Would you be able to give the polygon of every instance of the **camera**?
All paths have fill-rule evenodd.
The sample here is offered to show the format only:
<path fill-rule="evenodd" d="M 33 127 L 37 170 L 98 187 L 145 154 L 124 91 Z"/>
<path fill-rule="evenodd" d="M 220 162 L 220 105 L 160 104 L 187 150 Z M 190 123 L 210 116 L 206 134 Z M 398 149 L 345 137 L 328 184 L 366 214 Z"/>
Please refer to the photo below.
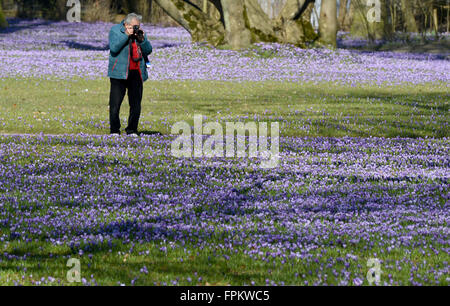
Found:
<path fill-rule="evenodd" d="M 136 39 L 140 42 L 144 41 L 144 34 L 142 30 L 141 31 L 140 26 L 136 25 L 134 26 L 133 27 L 133 36 L 132 38 L 133 40 Z"/>
<path fill-rule="evenodd" d="M 133 26 L 133 31 L 132 40 L 139 40 L 137 41 L 142 42 L 145 40 L 144 33 L 140 28 L 140 26 L 136 25 Z M 150 64 L 151 65 L 147 55 L 144 54 L 143 57 L 147 68 L 150 68 Z"/>

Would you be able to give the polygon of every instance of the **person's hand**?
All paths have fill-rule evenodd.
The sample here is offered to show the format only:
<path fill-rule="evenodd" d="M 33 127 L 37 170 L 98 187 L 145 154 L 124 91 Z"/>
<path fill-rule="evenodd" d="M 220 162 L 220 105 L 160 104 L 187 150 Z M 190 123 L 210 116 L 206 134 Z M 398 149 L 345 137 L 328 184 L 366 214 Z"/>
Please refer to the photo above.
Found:
<path fill-rule="evenodd" d="M 138 42 L 141 43 L 145 40 L 145 33 L 142 29 L 139 31 L 143 31 L 139 33 L 137 37 Z"/>
<path fill-rule="evenodd" d="M 128 37 L 129 36 L 133 35 L 134 32 L 133 27 L 132 25 L 125 25 L 126 30 L 125 33 Z"/>

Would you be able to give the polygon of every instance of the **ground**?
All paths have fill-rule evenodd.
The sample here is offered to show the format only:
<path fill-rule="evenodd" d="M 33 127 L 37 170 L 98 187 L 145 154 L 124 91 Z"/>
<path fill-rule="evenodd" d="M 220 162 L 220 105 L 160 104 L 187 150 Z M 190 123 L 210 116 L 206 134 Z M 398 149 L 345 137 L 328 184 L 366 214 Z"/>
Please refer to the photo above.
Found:
<path fill-rule="evenodd" d="M 107 50 L 105 34 L 112 24 L 97 23 L 98 36 L 82 34 L 89 25 L 38 21 L 10 20 L 11 28 L 0 32 L 0 163 L 0 284 L 169 285 L 322 285 L 370 285 L 370 268 L 380 267 L 380 285 L 449 285 L 449 253 L 448 236 L 449 204 L 448 72 L 450 64 L 442 53 L 420 54 L 347 50 L 306 50 L 274 44 L 260 44 L 242 52 L 210 49 L 206 46 L 191 44 L 186 34 L 176 28 L 147 27 L 155 51 L 145 88 L 139 138 L 109 136 L 108 107 L 109 81 L 106 76 Z M 171 153 L 171 126 L 178 121 L 193 123 L 194 114 L 201 114 L 205 121 L 280 122 L 280 163 L 275 169 L 261 169 L 261 158 L 174 158 Z M 69 258 L 81 260 L 81 283 L 68 283 Z M 126 98 L 121 111 L 124 128 L 128 111 Z"/>

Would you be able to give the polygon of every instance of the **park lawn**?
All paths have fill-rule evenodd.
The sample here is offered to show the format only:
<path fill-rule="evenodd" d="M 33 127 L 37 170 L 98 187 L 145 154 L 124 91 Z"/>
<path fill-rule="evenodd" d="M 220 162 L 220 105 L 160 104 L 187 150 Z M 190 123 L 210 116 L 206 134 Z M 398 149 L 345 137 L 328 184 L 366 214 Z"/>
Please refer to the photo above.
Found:
<path fill-rule="evenodd" d="M 372 252 L 378 253 L 377 258 L 382 262 L 381 277 L 381 284 L 399 285 L 411 284 L 411 275 L 414 270 L 414 277 L 428 275 L 430 266 L 446 269 L 445 264 L 448 260 L 447 256 L 440 255 L 425 256 L 417 250 L 407 253 L 401 249 L 396 249 L 388 254 L 380 248 L 376 247 L 369 251 L 364 251 L 356 246 L 350 248 L 322 247 L 316 253 L 316 260 L 292 260 L 284 261 L 277 258 L 265 261 L 252 259 L 240 252 L 236 254 L 224 251 L 217 251 L 208 248 L 200 249 L 188 245 L 172 249 L 168 245 L 155 242 L 134 245 L 116 240 L 111 248 L 106 247 L 88 252 L 80 256 L 66 246 L 55 246 L 47 242 L 26 243 L 14 241 L 1 250 L 11 256 L 0 261 L 0 285 L 120 285 L 196 285 L 200 286 L 219 285 L 305 285 L 320 284 L 318 274 L 327 275 L 327 283 L 337 285 L 360 285 L 353 279 L 361 279 L 361 285 L 369 285 L 366 276 L 368 270 L 367 261 L 373 257 Z M 68 282 L 67 275 L 72 266 L 66 266 L 69 258 L 80 259 L 81 282 Z M 355 255 L 359 257 L 345 268 L 346 263 L 337 261 L 336 258 L 348 259 L 345 254 Z M 444 274 L 434 280 L 435 284 L 448 285 L 448 277 Z M 351 281 L 344 282 L 342 275 L 333 274 L 344 269 L 349 273 Z M 24 254 L 33 254 L 24 260 Z M 162 250 L 161 246 L 167 246 L 167 250 Z M 426 259 L 426 264 L 421 263 Z"/>
<path fill-rule="evenodd" d="M 367 284 L 367 260 L 375 256 L 383 262 L 382 284 L 414 284 L 411 279 L 423 281 L 423 275 L 433 275 L 429 269 L 446 269 L 449 258 L 442 250 L 445 246 L 434 240 L 428 246 L 441 252 L 435 253 L 404 246 L 387 251 L 382 243 L 385 238 L 380 234 L 369 251 L 361 244 L 324 246 L 309 253 L 318 255 L 301 261 L 297 259 L 280 259 L 254 260 L 242 252 L 232 253 L 225 249 L 197 248 L 194 242 L 173 248 L 161 241 L 137 243 L 115 240 L 112 245 L 99 245 L 82 253 L 65 245 L 58 246 L 36 238 L 27 242 L 22 240 L 0 241 L 0 285 L 25 284 L 69 284 L 66 278 L 68 258 L 81 259 L 81 276 L 87 284 L 112 285 L 122 284 L 129 285 L 227 285 L 263 285 L 268 284 L 313 285 L 327 275 L 327 284 Z M 194 114 L 207 116 L 206 121 L 281 121 L 280 133 L 285 136 L 317 136 L 448 137 L 448 107 L 449 95 L 442 86 L 420 85 L 382 88 L 366 86 L 344 87 L 331 84 L 303 84 L 288 82 L 148 81 L 145 85 L 141 124 L 141 131 L 156 131 L 168 134 L 173 123 L 182 120 L 192 123 Z M 32 79 L 2 79 L 0 83 L 0 133 L 62 134 L 66 133 L 109 134 L 108 112 L 108 80 L 55 81 Z M 439 277 L 431 279 L 427 283 L 448 285 L 447 274 L 441 273 Z M 0 227 L 0 234 L 6 237 L 10 234 L 8 227 Z M 351 272 L 347 283 L 343 280 L 341 270 Z M 128 111 L 126 107 L 121 110 L 125 128 Z M 39 156 L 39 150 L 45 155 L 45 146 L 33 153 Z M 349 261 L 348 254 L 356 259 L 347 267 Z M 41 211 L 42 215 L 48 214 L 45 205 Z M 346 258 L 342 262 L 336 258 Z M 178 188 L 174 185 L 166 188 Z"/>
<path fill-rule="evenodd" d="M 354 87 L 325 83 L 321 84 L 275 81 L 253 82 L 201 81 L 185 81 L 149 81 L 145 82 L 140 123 L 140 131 L 156 132 L 170 134 L 172 125 L 178 121 L 186 121 L 191 124 L 196 113 L 207 117 L 203 122 L 214 121 L 224 122 L 249 121 L 280 121 L 280 133 L 284 136 L 329 136 L 430 137 L 448 137 L 449 107 L 450 96 L 444 84 L 405 85 L 394 87 L 360 86 Z M 109 129 L 108 101 L 109 97 L 109 79 L 71 81 L 32 79 L 5 79 L 0 80 L 0 133 L 34 133 L 55 134 L 75 133 L 96 134 L 107 134 Z M 125 127 L 128 115 L 128 101 L 125 97 L 121 110 L 122 131 Z"/>

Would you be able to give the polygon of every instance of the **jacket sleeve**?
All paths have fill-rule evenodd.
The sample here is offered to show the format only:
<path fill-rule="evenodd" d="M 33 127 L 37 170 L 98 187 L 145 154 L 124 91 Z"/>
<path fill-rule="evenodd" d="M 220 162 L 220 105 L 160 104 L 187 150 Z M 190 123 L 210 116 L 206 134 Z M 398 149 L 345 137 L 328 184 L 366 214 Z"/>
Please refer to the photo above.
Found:
<path fill-rule="evenodd" d="M 109 34 L 109 45 L 111 52 L 115 53 L 119 53 L 122 48 L 127 44 L 129 38 L 126 34 L 121 32 L 122 31 L 117 31 L 113 28 L 112 28 Z"/>
<path fill-rule="evenodd" d="M 149 55 L 152 53 L 152 46 L 150 42 L 147 38 L 147 35 L 145 35 L 145 39 L 144 40 L 140 45 L 144 54 L 148 56 Z"/>

